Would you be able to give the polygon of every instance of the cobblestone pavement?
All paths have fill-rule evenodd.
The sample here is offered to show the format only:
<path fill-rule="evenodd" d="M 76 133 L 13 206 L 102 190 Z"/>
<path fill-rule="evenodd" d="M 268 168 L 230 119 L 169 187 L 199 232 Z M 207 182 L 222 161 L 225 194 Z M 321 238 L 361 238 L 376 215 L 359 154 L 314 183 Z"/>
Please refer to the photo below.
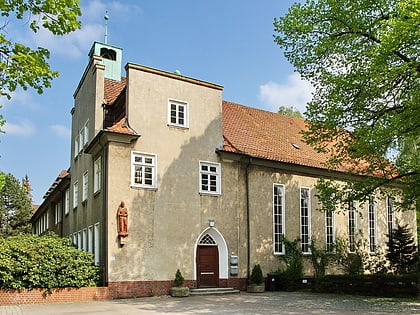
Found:
<path fill-rule="evenodd" d="M 118 300 L 113 300 L 73 303 L 36 304 L 5 306 L 0 306 L 0 315 L 63 315 L 86 314 L 100 314 L 109 315 L 113 314 L 124 315 L 142 314 L 146 315 L 189 314 L 252 314 L 256 315 L 279 314 L 290 315 L 325 314 L 329 315 L 336 314 L 348 315 L 365 314 L 375 315 L 382 314 L 388 315 L 393 314 L 405 315 L 412 314 L 420 314 L 420 299 L 411 298 L 401 299 L 342 295 L 320 294 L 297 292 L 267 292 L 259 294 L 253 294 L 243 293 L 235 295 L 213 296 L 197 296 L 186 298 L 156 297 Z"/>

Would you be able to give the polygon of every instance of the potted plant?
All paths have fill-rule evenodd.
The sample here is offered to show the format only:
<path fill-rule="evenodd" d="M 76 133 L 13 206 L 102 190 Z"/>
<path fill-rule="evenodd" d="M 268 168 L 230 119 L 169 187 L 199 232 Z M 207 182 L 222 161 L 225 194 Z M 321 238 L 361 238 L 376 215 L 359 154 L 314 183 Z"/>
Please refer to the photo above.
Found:
<path fill-rule="evenodd" d="M 265 291 L 265 287 L 263 275 L 261 267 L 259 264 L 258 264 L 253 267 L 250 278 L 250 283 L 247 287 L 247 291 L 251 293 L 261 293 Z"/>
<path fill-rule="evenodd" d="M 188 297 L 190 293 L 188 287 L 184 286 L 184 278 L 181 273 L 179 269 L 177 269 L 175 276 L 174 284 L 175 286 L 171 288 L 170 293 L 172 297 Z"/>

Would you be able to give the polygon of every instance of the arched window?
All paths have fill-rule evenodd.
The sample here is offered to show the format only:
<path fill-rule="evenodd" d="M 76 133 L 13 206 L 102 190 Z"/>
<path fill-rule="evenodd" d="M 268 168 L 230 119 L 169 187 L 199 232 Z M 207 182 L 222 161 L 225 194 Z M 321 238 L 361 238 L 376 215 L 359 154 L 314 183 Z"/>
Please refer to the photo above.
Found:
<path fill-rule="evenodd" d="M 201 239 L 199 243 L 199 245 L 217 245 L 217 244 L 212 236 L 208 234 L 205 234 Z"/>
<path fill-rule="evenodd" d="M 100 56 L 104 58 L 109 59 L 115 61 L 116 59 L 116 51 L 111 49 L 105 48 L 101 48 L 100 52 Z"/>

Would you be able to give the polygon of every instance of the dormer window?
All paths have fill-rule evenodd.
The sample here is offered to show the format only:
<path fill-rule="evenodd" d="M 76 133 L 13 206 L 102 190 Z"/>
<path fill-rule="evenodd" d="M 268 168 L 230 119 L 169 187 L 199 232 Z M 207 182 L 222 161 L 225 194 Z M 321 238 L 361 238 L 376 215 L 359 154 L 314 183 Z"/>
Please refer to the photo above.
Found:
<path fill-rule="evenodd" d="M 168 104 L 168 125 L 185 128 L 188 128 L 188 103 L 186 102 L 175 100 L 169 99 Z"/>

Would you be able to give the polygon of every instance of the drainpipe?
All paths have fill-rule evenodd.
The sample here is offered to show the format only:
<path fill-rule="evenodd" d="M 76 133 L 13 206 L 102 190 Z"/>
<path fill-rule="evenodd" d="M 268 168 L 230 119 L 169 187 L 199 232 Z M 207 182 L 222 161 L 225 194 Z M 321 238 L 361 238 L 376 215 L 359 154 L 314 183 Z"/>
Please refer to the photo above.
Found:
<path fill-rule="evenodd" d="M 250 216 L 250 202 L 249 181 L 249 171 L 252 160 L 249 156 L 248 161 L 246 167 L 245 178 L 246 200 L 246 206 L 247 228 L 247 280 L 249 284 L 250 274 L 250 267 L 251 261 L 250 263 L 251 253 L 251 238 L 250 231 L 251 227 Z"/>

